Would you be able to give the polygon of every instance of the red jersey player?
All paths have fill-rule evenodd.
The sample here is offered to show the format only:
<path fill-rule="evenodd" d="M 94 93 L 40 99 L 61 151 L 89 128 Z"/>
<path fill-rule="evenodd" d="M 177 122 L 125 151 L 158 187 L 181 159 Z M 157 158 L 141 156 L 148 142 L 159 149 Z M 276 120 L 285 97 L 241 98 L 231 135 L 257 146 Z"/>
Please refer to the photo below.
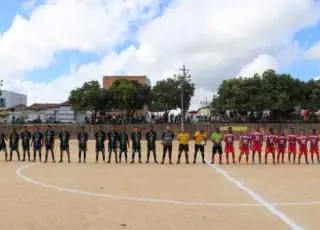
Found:
<path fill-rule="evenodd" d="M 316 131 L 316 129 L 312 129 L 312 133 L 309 137 L 310 145 L 310 150 L 312 163 L 314 163 L 314 154 L 316 154 L 317 159 L 318 163 L 320 163 L 319 152 L 319 148 L 318 144 L 319 140 L 319 136 Z"/>
<path fill-rule="evenodd" d="M 294 165 L 296 161 L 296 156 L 297 150 L 296 145 L 297 147 L 297 142 L 298 138 L 293 128 L 290 128 L 290 133 L 287 137 L 288 143 L 288 159 L 290 164 L 291 162 L 291 158 L 292 160 L 291 156 L 293 155 L 293 161 Z"/>
<path fill-rule="evenodd" d="M 273 160 L 273 164 L 277 163 L 275 161 L 275 150 L 276 136 L 275 136 L 272 128 L 270 128 L 269 133 L 270 134 L 266 135 L 266 140 L 265 157 L 265 164 L 267 164 L 267 159 L 270 152 L 272 155 Z"/>
<path fill-rule="evenodd" d="M 305 131 L 306 130 L 302 129 L 301 134 L 298 138 L 299 148 L 299 156 L 298 161 L 299 165 L 301 162 L 301 158 L 303 154 L 305 156 L 305 160 L 306 164 L 309 164 L 308 159 L 307 151 L 308 152 L 307 146 L 308 138 L 305 133 Z"/>
<path fill-rule="evenodd" d="M 257 127 L 252 134 L 251 139 L 250 137 L 252 149 L 252 162 L 254 165 L 255 161 L 255 155 L 256 151 L 258 153 L 259 161 L 260 165 L 262 163 L 261 160 L 262 145 L 263 141 L 263 136 L 261 132 L 259 127 Z"/>
<path fill-rule="evenodd" d="M 226 160 L 228 165 L 229 163 L 229 155 L 231 152 L 232 156 L 233 164 L 235 164 L 236 163 L 235 158 L 234 141 L 234 135 L 232 131 L 232 127 L 228 127 L 228 131 L 224 136 L 225 146 Z"/>
<path fill-rule="evenodd" d="M 248 132 L 247 131 L 243 134 L 241 134 L 240 139 L 240 140 L 239 144 L 240 148 L 239 163 L 241 163 L 241 159 L 244 154 L 246 155 L 246 162 L 248 165 L 249 157 L 249 150 L 250 140 L 251 138 Z"/>
<path fill-rule="evenodd" d="M 278 165 L 280 162 L 280 157 L 281 159 L 281 163 L 284 164 L 284 155 L 286 150 L 286 146 L 287 140 L 284 132 L 282 132 L 282 134 L 281 132 L 277 138 L 277 151 L 278 149 L 277 161 Z"/>

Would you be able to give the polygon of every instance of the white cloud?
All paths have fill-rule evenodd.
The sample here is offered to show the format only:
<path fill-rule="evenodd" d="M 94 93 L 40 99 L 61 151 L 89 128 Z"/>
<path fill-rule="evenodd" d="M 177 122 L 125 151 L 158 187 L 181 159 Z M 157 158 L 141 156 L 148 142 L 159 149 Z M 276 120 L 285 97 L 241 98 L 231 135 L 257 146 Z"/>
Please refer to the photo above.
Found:
<path fill-rule="evenodd" d="M 202 0 L 201 4 L 193 0 L 175 0 L 165 11 L 163 15 L 140 27 L 136 40 L 140 43 L 138 47 L 130 47 L 120 53 L 110 52 L 99 62 L 84 65 L 65 76 L 61 76 L 49 83 L 38 84 L 10 77 L 9 86 L 18 89 L 24 89 L 30 96 L 30 102 L 39 101 L 63 101 L 67 96 L 70 89 L 92 79 L 101 79 L 102 75 L 122 72 L 148 75 L 153 82 L 165 77 L 169 77 L 174 73 L 185 63 L 191 70 L 192 78 L 197 86 L 196 96 L 193 101 L 195 105 L 207 97 L 211 99 L 213 93 L 222 80 L 236 75 L 241 72 L 263 71 L 263 68 L 274 68 L 285 63 L 284 58 L 299 55 L 300 49 L 292 40 L 294 33 L 305 27 L 313 25 L 320 19 L 319 3 L 311 0 L 228 0 L 224 1 L 216 0 Z M 35 9 L 28 20 L 17 16 L 11 29 L 4 34 L 0 41 L 0 63 L 1 75 L 14 77 L 14 73 L 21 73 L 47 67 L 52 60 L 52 55 L 60 51 L 73 49 L 78 50 L 95 52 L 112 50 L 116 44 L 126 39 L 128 35 L 129 23 L 133 20 L 138 20 L 152 17 L 157 8 L 158 1 L 154 0 L 118 1 L 96 0 L 92 1 L 60 0 L 52 0 L 46 4 Z M 143 8 L 152 3 L 152 14 L 142 15 Z M 13 53 L 12 49 L 20 51 Z M 297 47 L 292 49 L 287 47 Z"/>
<path fill-rule="evenodd" d="M 270 69 L 278 70 L 277 69 L 277 61 L 272 56 L 268 55 L 260 55 L 259 57 L 255 58 L 252 62 L 248 64 L 243 67 L 238 75 L 238 76 L 249 77 L 253 76 L 255 73 L 262 74 L 265 70 Z"/>
<path fill-rule="evenodd" d="M 320 58 L 320 42 L 317 43 L 308 50 L 306 51 L 305 56 L 308 59 L 315 60 L 319 60 Z"/>
<path fill-rule="evenodd" d="M 66 50 L 77 50 L 87 52 L 99 52 L 102 50 L 110 50 L 118 43 L 124 41 L 129 30 L 129 23 L 146 20 L 153 15 L 155 6 L 155 0 L 140 0 L 128 1 L 116 0 L 112 1 L 100 0 L 48 0 L 46 4 L 38 5 L 32 12 L 29 20 L 19 15 L 14 18 L 11 28 L 2 35 L 0 42 L 0 63 L 1 75 L 7 78 L 40 68 L 46 68 L 51 64 L 54 54 Z M 150 12 L 152 13 L 143 14 L 144 7 L 152 5 Z"/>

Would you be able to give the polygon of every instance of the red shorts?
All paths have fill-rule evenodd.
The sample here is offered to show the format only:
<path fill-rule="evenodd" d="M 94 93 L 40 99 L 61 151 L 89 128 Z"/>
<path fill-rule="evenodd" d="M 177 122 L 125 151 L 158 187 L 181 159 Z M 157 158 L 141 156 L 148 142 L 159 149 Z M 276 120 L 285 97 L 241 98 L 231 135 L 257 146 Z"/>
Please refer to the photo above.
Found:
<path fill-rule="evenodd" d="M 286 147 L 284 146 L 278 146 L 278 152 L 281 153 L 285 153 L 286 149 Z"/>
<path fill-rule="evenodd" d="M 255 152 L 261 152 L 262 150 L 262 145 L 257 143 L 253 143 L 252 147 L 252 151 Z"/>
<path fill-rule="evenodd" d="M 316 144 L 315 146 L 311 145 L 310 148 L 310 153 L 319 153 L 319 148 Z"/>
<path fill-rule="evenodd" d="M 249 145 L 242 145 L 240 148 L 240 153 L 250 154 L 249 153 Z"/>
<path fill-rule="evenodd" d="M 307 154 L 308 148 L 307 150 L 307 145 L 303 145 L 301 146 L 300 144 L 299 149 L 299 153 L 302 154 Z"/>
<path fill-rule="evenodd" d="M 273 146 L 266 146 L 265 151 L 267 153 L 274 153 L 275 151 L 275 147 Z"/>
<path fill-rule="evenodd" d="M 296 145 L 289 145 L 288 148 L 288 153 L 292 153 L 296 154 L 297 150 Z"/>
<path fill-rule="evenodd" d="M 226 144 L 225 149 L 225 153 L 234 153 L 235 152 L 234 149 L 234 145 L 232 144 Z"/>

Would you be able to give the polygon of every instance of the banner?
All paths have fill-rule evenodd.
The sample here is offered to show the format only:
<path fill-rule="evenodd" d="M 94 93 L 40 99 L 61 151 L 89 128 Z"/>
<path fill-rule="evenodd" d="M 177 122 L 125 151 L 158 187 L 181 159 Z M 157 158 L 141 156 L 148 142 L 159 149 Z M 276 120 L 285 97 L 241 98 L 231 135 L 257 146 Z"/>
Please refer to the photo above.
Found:
<path fill-rule="evenodd" d="M 222 131 L 227 131 L 228 129 L 228 127 L 231 127 L 233 131 L 247 131 L 248 129 L 248 127 L 247 126 L 221 126 L 220 129 Z"/>

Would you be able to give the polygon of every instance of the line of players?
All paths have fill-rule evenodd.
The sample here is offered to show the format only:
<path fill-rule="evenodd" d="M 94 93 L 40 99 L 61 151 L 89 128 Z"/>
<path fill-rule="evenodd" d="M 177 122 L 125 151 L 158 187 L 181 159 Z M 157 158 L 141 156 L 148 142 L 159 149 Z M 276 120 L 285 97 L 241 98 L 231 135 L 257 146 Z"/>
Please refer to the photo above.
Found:
<path fill-rule="evenodd" d="M 248 164 L 250 149 L 252 153 L 252 162 L 254 165 L 256 153 L 258 154 L 258 158 L 260 165 L 262 162 L 262 150 L 264 140 L 265 142 L 265 156 L 264 163 L 267 164 L 267 159 L 269 154 L 271 154 L 274 165 L 275 164 L 285 163 L 285 154 L 288 153 L 288 162 L 296 164 L 296 159 L 300 165 L 302 157 L 306 158 L 304 163 L 309 164 L 309 160 L 308 153 L 310 153 L 312 163 L 316 162 L 314 159 L 316 155 L 317 163 L 320 163 L 319 148 L 319 136 L 316 131 L 316 129 L 312 129 L 311 134 L 307 135 L 305 130 L 303 128 L 300 132 L 300 134 L 296 134 L 294 129 L 290 128 L 289 132 L 283 131 L 276 135 L 273 128 L 270 128 L 265 136 L 262 131 L 261 133 L 259 126 L 250 134 L 247 132 L 241 134 L 239 142 L 240 153 L 239 158 L 239 162 L 241 162 L 242 156 L 246 155 L 246 161 Z M 230 135 L 230 129 L 226 136 Z M 226 140 L 226 147 L 228 144 L 228 140 Z M 230 144 L 234 141 L 230 140 Z M 299 151 L 297 153 L 297 146 Z"/>
<path fill-rule="evenodd" d="M 283 132 L 277 135 L 271 127 L 266 135 L 258 127 L 250 133 L 248 131 L 240 134 L 239 145 L 240 154 L 238 160 L 239 164 L 244 156 L 249 162 L 250 149 L 252 154 L 252 163 L 255 163 L 256 153 L 260 164 L 262 163 L 262 154 L 263 144 L 265 141 L 265 164 L 267 164 L 268 155 L 271 154 L 274 164 L 284 163 L 285 154 L 287 151 L 289 163 L 295 163 L 298 155 L 298 163 L 301 164 L 301 159 L 304 155 L 305 163 L 309 164 L 308 153 L 308 142 L 311 142 L 309 147 L 312 163 L 314 163 L 314 156 L 318 157 L 316 162 L 320 163 L 319 148 L 318 144 L 319 140 L 319 136 L 314 128 L 310 136 L 306 135 L 305 130 L 301 130 L 300 136 L 296 134 L 292 127 L 289 133 Z M 49 124 L 46 131 L 42 134 L 37 127 L 35 133 L 30 133 L 26 126 L 19 136 L 15 127 L 9 137 L 9 156 L 7 151 L 6 142 L 7 138 L 2 132 L 0 135 L 0 151 L 5 151 L 5 161 L 12 161 L 13 154 L 15 151 L 20 162 L 19 141 L 21 139 L 23 152 L 22 161 L 26 160 L 30 161 L 30 149 L 33 148 L 33 161 L 36 161 L 37 152 L 41 162 L 42 160 L 42 148 L 45 147 L 45 157 L 44 162 L 48 161 L 49 152 L 53 162 L 56 162 L 54 153 L 55 139 L 56 135 Z M 109 157 L 107 162 L 110 163 L 112 154 L 114 154 L 116 163 L 121 162 L 123 154 L 127 163 L 128 156 L 128 149 L 130 148 L 129 135 L 123 130 L 120 132 L 116 132 L 113 126 L 107 134 L 101 128 L 95 133 L 96 151 L 96 162 L 99 162 L 99 153 L 101 153 L 103 161 L 106 161 L 105 152 L 105 143 L 108 139 L 108 147 Z M 231 153 L 233 163 L 236 163 L 234 143 L 235 137 L 230 126 L 227 132 L 222 135 L 218 127 L 211 137 L 212 145 L 212 159 L 211 163 L 214 164 L 214 159 L 217 153 L 219 156 L 219 163 L 222 164 L 222 141 L 225 145 L 224 151 L 226 154 L 226 163 L 229 164 L 229 156 Z M 162 134 L 163 155 L 161 163 L 163 164 L 167 153 L 169 157 L 169 163 L 172 164 L 172 143 L 174 139 L 174 135 L 169 125 L 166 131 Z M 69 146 L 70 134 L 63 126 L 61 131 L 57 135 L 60 140 L 60 162 L 63 162 L 63 156 L 65 151 L 70 164 L 70 150 Z M 189 163 L 189 141 L 190 137 L 188 132 L 181 130 L 177 137 L 179 144 L 178 164 L 183 151 L 185 153 L 186 163 Z M 86 163 L 88 134 L 83 126 L 77 136 L 79 144 L 79 163 Z M 140 164 L 141 162 L 141 141 L 142 135 L 138 128 L 131 133 L 132 149 L 132 159 L 131 163 L 134 163 L 136 153 Z M 202 129 L 193 136 L 195 140 L 195 150 L 193 163 L 196 163 L 197 151 L 201 151 L 202 161 L 205 164 L 204 153 L 204 147 L 208 138 L 206 134 Z M 152 128 L 146 133 L 147 145 L 147 164 L 148 162 L 152 151 L 154 160 L 157 164 L 156 146 L 157 133 Z M 297 144 L 299 147 L 299 153 L 297 156 Z"/>
<path fill-rule="evenodd" d="M 69 163 L 71 162 L 70 157 L 70 149 L 69 142 L 71 136 L 64 125 L 58 135 L 53 131 L 50 125 L 48 125 L 46 130 L 43 134 L 38 127 L 34 133 L 29 132 L 28 127 L 24 127 L 24 130 L 19 134 L 14 127 L 8 139 L 4 133 L 0 133 L 0 151 L 4 151 L 5 155 L 5 161 L 12 161 L 14 152 L 16 155 L 19 162 L 21 157 L 20 155 L 19 144 L 21 139 L 22 151 L 22 161 L 31 161 L 30 151 L 33 147 L 33 162 L 35 162 L 38 153 L 39 161 L 42 161 L 42 149 L 45 148 L 45 158 L 43 162 L 47 164 L 49 153 L 51 156 L 52 162 L 56 163 L 54 150 L 56 135 L 60 141 L 60 159 L 59 163 L 63 162 L 64 153 L 66 153 Z M 123 155 L 126 163 L 128 160 L 128 151 L 130 147 L 129 135 L 123 130 L 120 132 L 115 131 L 114 127 L 107 133 L 103 131 L 102 127 L 99 127 L 99 129 L 95 134 L 95 150 L 96 154 L 95 159 L 98 164 L 100 153 L 102 156 L 102 160 L 106 162 L 105 147 L 105 143 L 108 139 L 108 147 L 109 157 L 107 163 L 110 163 L 112 154 L 114 154 L 116 163 L 121 162 Z M 172 162 L 172 143 L 174 139 L 174 134 L 169 125 L 162 136 L 163 152 L 163 158 L 161 163 L 163 164 L 167 154 L 168 153 L 170 165 Z M 78 144 L 78 163 L 86 163 L 88 135 L 83 126 L 77 136 Z M 142 135 L 138 128 L 135 128 L 130 137 L 132 144 L 132 159 L 131 163 L 135 163 L 135 156 L 137 153 L 139 162 L 141 164 L 141 145 Z M 149 163 L 149 159 L 152 151 L 155 163 L 158 163 L 156 153 L 156 146 L 157 134 L 152 127 L 146 134 L 148 154 L 147 155 L 147 163 Z M 9 138 L 9 150 L 8 152 L 6 142 Z"/>

